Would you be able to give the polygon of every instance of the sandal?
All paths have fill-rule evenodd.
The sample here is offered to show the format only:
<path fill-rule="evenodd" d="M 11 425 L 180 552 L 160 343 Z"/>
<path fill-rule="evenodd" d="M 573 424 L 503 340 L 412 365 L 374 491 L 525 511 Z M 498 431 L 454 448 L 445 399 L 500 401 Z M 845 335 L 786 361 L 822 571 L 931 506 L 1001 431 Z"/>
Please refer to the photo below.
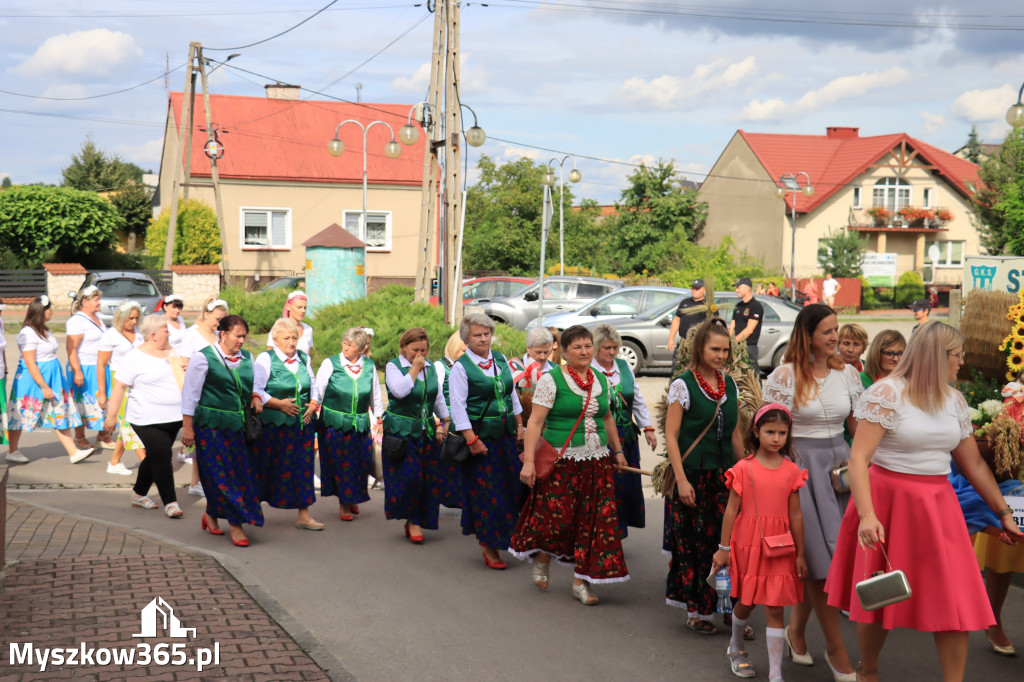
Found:
<path fill-rule="evenodd" d="M 733 674 L 738 677 L 745 678 L 750 678 L 755 677 L 756 673 L 749 659 L 746 651 L 732 652 L 731 645 L 727 649 L 727 656 L 730 661 L 730 667 Z"/>
<path fill-rule="evenodd" d="M 689 618 L 686 623 L 689 628 L 700 634 L 709 635 L 719 634 L 719 630 L 714 625 L 711 621 L 704 620 L 697 618 Z"/>
<path fill-rule="evenodd" d="M 550 563 L 545 563 L 535 562 L 533 565 L 532 578 L 535 585 L 542 590 L 547 590 L 549 586 L 549 573 Z"/>
<path fill-rule="evenodd" d="M 133 492 L 131 496 L 131 506 L 148 509 L 154 509 L 159 507 L 158 504 L 147 496 L 141 496 Z"/>

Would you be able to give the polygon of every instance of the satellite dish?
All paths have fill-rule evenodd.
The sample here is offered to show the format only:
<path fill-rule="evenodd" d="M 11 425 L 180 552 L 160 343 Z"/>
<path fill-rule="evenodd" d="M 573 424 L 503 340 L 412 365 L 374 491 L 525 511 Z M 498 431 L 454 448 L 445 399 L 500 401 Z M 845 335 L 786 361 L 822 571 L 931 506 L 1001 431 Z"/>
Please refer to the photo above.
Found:
<path fill-rule="evenodd" d="M 941 251 L 937 244 L 932 244 L 928 250 L 928 256 L 929 260 L 935 263 L 939 261 L 941 257 Z"/>

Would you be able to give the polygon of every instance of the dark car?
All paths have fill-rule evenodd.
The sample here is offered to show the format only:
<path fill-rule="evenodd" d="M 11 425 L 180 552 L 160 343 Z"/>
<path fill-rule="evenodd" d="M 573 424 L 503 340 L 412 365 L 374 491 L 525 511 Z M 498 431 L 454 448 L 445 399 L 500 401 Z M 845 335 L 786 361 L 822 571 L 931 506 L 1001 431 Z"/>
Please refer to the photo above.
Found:
<path fill-rule="evenodd" d="M 288 290 L 305 288 L 305 276 L 284 276 L 275 279 L 258 291 L 266 291 L 283 289 Z"/>
<path fill-rule="evenodd" d="M 142 315 L 153 312 L 162 297 L 155 282 L 147 274 L 131 271 L 98 271 L 88 273 L 80 290 L 92 285 L 96 286 L 102 295 L 98 316 L 104 323 L 109 325 L 118 306 L 126 300 L 133 300 L 140 304 Z M 69 297 L 75 298 L 78 292 L 69 292 Z"/>

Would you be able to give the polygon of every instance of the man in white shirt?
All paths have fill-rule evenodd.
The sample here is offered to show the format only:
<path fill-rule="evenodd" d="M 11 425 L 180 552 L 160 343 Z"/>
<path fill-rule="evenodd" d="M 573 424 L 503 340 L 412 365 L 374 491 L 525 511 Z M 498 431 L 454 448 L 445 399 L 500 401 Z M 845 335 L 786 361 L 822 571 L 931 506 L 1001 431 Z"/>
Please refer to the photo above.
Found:
<path fill-rule="evenodd" d="M 830 307 L 835 307 L 835 298 L 836 294 L 841 288 L 841 286 L 837 280 L 832 277 L 831 273 L 826 273 L 822 283 L 823 295 L 823 302 Z"/>

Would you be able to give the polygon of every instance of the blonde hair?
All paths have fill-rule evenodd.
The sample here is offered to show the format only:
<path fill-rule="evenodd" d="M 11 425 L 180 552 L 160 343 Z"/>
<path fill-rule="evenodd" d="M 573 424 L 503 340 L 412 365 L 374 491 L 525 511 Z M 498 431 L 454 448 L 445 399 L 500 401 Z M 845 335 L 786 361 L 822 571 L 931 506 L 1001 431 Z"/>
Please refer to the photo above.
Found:
<path fill-rule="evenodd" d="M 141 306 L 138 302 L 130 300 L 126 300 L 119 305 L 115 311 L 112 320 L 112 327 L 118 331 L 123 331 L 124 324 L 130 316 L 132 310 L 138 310 L 140 314 L 140 319 L 142 313 Z"/>
<path fill-rule="evenodd" d="M 102 292 L 94 285 L 90 285 L 79 291 L 74 300 L 72 306 L 72 314 L 76 313 L 80 311 L 83 303 L 86 300 L 94 298 L 99 298 L 102 296 Z"/>
<path fill-rule="evenodd" d="M 948 385 L 948 353 L 958 347 L 962 346 L 964 340 L 962 334 L 952 326 L 938 321 L 931 321 L 918 327 L 911 337 L 900 363 L 889 376 L 895 378 L 903 378 L 905 385 L 904 394 L 911 404 L 926 413 L 938 413 L 953 389 Z"/>
<path fill-rule="evenodd" d="M 202 322 L 208 313 L 213 311 L 212 310 L 208 311 L 207 309 L 210 304 L 219 299 L 215 296 L 206 299 L 202 304 L 197 322 L 198 323 Z M 223 308 L 227 314 L 229 311 L 226 305 L 224 306 L 217 306 L 214 310 L 218 308 Z"/>
<path fill-rule="evenodd" d="M 455 362 L 466 351 L 466 345 L 461 338 L 460 332 L 456 331 L 450 335 L 444 348 L 444 354 L 450 361 Z"/>
<path fill-rule="evenodd" d="M 346 341 L 355 344 L 361 353 L 366 348 L 369 343 L 370 337 L 362 327 L 353 327 L 345 331 L 342 336 L 342 341 Z"/>
<path fill-rule="evenodd" d="M 848 323 L 839 328 L 838 337 L 840 341 L 848 339 L 858 342 L 866 348 L 868 345 L 868 335 L 866 330 L 860 325 L 856 323 Z"/>
<path fill-rule="evenodd" d="M 593 341 L 595 350 L 600 348 L 609 340 L 613 341 L 617 347 L 621 347 L 622 343 L 620 334 L 610 324 L 602 323 L 593 328 Z"/>

